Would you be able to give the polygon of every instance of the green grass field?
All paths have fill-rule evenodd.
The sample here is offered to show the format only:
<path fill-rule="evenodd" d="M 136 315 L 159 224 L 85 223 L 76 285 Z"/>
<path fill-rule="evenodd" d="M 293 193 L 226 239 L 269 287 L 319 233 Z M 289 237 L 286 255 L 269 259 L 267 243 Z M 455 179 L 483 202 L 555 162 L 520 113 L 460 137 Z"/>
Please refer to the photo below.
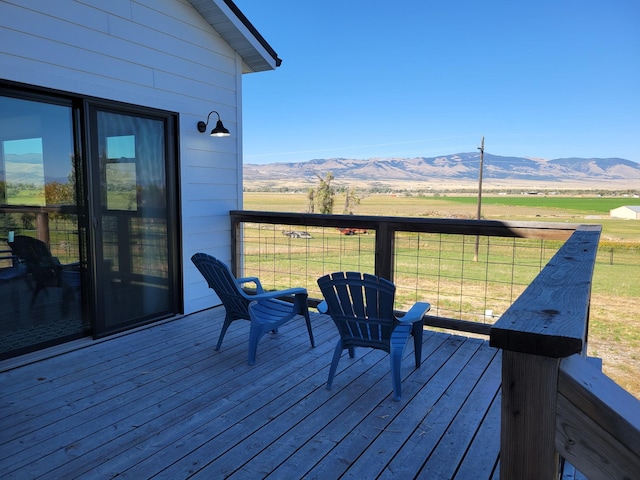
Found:
<path fill-rule="evenodd" d="M 634 204 L 640 205 L 640 199 L 611 197 L 564 197 L 560 196 L 516 195 L 512 196 L 485 196 L 482 200 L 482 204 L 486 206 L 503 206 L 537 208 L 542 208 L 564 212 L 573 212 L 588 215 L 608 215 L 610 211 L 623 205 Z M 446 201 L 476 206 L 477 202 L 476 197 L 469 196 L 463 197 L 446 197 Z"/>
<path fill-rule="evenodd" d="M 601 224 L 603 229 L 593 280 L 589 337 L 589 354 L 603 358 L 605 373 L 630 392 L 640 399 L 640 317 L 637 312 L 637 300 L 640 296 L 640 221 L 609 218 L 609 210 L 624 205 L 640 204 L 640 200 L 626 197 L 575 197 L 530 195 L 496 196 L 484 195 L 482 203 L 482 218 L 511 221 L 559 222 Z M 477 205 L 475 196 L 436 196 L 432 197 L 376 194 L 363 197 L 354 214 L 396 216 L 414 216 L 440 218 L 475 218 Z M 293 212 L 305 212 L 306 194 L 246 192 L 244 196 L 244 210 Z M 337 194 L 334 213 L 341 213 L 344 198 Z M 296 271 L 297 265 L 291 265 L 289 270 Z M 307 249 L 301 255 L 310 254 Z"/>

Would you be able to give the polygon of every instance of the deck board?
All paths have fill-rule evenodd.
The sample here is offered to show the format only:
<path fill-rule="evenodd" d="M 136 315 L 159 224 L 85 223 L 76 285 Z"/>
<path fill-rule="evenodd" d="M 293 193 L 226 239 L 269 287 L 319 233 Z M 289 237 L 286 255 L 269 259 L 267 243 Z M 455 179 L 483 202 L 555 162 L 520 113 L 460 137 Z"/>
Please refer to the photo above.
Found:
<path fill-rule="evenodd" d="M 348 433 L 345 439 L 315 470 L 327 468 L 335 461 L 347 475 L 360 478 L 375 478 L 375 474 L 386 461 L 388 456 L 398 451 L 396 447 L 404 444 L 409 437 L 422 437 L 421 423 L 431 406 L 442 395 L 461 366 L 469 360 L 478 347 L 478 343 L 472 342 L 467 343 L 461 340 L 439 344 L 438 353 L 431 362 L 428 356 L 420 369 L 414 372 L 417 376 L 414 382 L 403 382 L 403 404 L 389 402 L 376 405 L 375 411 L 359 423 L 358 427 Z M 397 424 L 403 421 L 403 413 L 409 416 L 414 415 L 413 421 L 409 420 L 408 428 Z M 428 343 L 422 347 L 424 355 L 430 350 Z M 433 386 L 425 391 L 420 388 L 428 383 Z M 386 439 L 393 442 L 389 448 L 385 445 Z M 424 453 L 420 453 L 420 465 L 424 459 Z M 412 401 L 408 405 L 404 404 L 410 397 Z M 363 442 L 362 438 L 367 438 L 370 442 Z"/>
<path fill-rule="evenodd" d="M 303 321 L 293 321 L 261 339 L 256 366 L 247 366 L 248 321 L 233 323 L 219 352 L 213 351 L 225 310 L 216 308 L 0 373 L 0 475 L 3 479 L 44 478 L 224 478 L 434 478 L 438 476 L 449 478 L 492 478 L 496 470 L 499 435 L 500 356 L 484 340 L 425 330 L 422 367 L 414 370 L 412 344 L 408 346 L 403 364 L 402 402 L 393 402 L 388 356 L 378 351 L 357 348 L 355 360 L 342 356 L 331 392 L 324 388 L 338 332 L 328 317 L 312 313 L 316 349 L 311 349 Z"/>
<path fill-rule="evenodd" d="M 462 465 L 469 446 L 500 387 L 501 364 L 495 351 L 483 344 L 466 369 L 461 372 L 461 376 L 467 373 L 460 384 L 461 387 L 473 384 L 475 379 L 476 383 L 462 404 L 453 401 L 445 416 L 451 420 L 439 443 L 433 451 L 428 461 L 420 472 L 420 477 L 425 478 L 454 478 L 458 465 Z M 463 399 L 462 395 L 457 396 L 451 395 L 455 399 Z"/>
<path fill-rule="evenodd" d="M 497 459 L 499 455 L 499 446 L 494 440 L 500 436 L 500 391 L 493 400 L 486 415 L 483 419 L 466 454 L 465 460 L 456 474 L 460 478 L 491 478 L 492 472 L 497 471 Z"/>

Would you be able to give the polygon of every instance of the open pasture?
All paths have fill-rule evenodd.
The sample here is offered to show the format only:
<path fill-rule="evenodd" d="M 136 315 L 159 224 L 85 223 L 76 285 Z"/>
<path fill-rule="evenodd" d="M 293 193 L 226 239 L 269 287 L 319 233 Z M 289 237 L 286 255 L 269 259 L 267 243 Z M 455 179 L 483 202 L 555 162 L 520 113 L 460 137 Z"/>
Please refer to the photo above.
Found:
<path fill-rule="evenodd" d="M 498 196 L 485 195 L 482 204 L 482 216 L 486 219 L 510 221 L 545 221 L 579 223 L 594 223 L 604 225 L 597 262 L 595 269 L 591 306 L 591 317 L 589 337 L 589 354 L 603 358 L 603 370 L 618 383 L 640 399 L 640 317 L 637 312 L 637 300 L 640 296 L 640 221 L 610 219 L 608 213 L 610 209 L 625 205 L 640 204 L 640 200 L 626 197 L 572 197 L 528 195 Z M 477 205 L 475 196 L 435 196 L 431 197 L 382 194 L 364 196 L 353 213 L 362 215 L 413 216 L 452 218 L 475 218 Z M 288 212 L 306 212 L 306 194 L 259 192 L 244 192 L 244 209 L 249 210 Z M 341 213 L 345 197 L 338 194 L 335 202 L 334 213 Z"/>

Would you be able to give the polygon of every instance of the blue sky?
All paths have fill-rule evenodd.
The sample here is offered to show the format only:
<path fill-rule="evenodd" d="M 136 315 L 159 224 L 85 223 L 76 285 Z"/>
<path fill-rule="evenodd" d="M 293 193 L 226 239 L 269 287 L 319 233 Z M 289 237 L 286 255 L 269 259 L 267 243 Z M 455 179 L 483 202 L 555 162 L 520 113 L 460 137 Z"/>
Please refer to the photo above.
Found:
<path fill-rule="evenodd" d="M 640 3 L 636 0 L 538 0 L 534 1 L 418 0 L 234 0 L 238 6 L 284 61 L 277 70 L 243 76 L 244 163 L 298 162 L 318 158 L 424 157 L 474 151 L 485 136 L 485 152 L 498 155 L 548 158 L 573 157 L 619 157 L 640 162 Z"/>

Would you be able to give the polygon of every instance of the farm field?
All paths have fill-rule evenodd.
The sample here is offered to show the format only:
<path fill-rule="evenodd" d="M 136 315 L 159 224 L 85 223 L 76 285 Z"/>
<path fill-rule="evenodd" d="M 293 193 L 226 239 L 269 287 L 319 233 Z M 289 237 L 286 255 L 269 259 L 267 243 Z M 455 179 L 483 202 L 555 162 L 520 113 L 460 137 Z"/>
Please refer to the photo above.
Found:
<path fill-rule="evenodd" d="M 551 196 L 493 196 L 485 195 L 482 200 L 482 215 L 484 219 L 511 221 L 541 221 L 601 224 L 603 228 L 598 259 L 595 269 L 592 295 L 588 353 L 603 359 L 603 371 L 624 388 L 640 399 L 640 317 L 637 312 L 637 300 L 640 296 L 640 221 L 609 219 L 609 210 L 624 205 L 640 205 L 640 199 L 624 197 L 573 197 Z M 383 194 L 376 194 L 363 197 L 353 213 L 362 215 L 412 216 L 451 218 L 476 218 L 477 199 L 473 196 L 441 196 L 425 197 Z M 244 192 L 244 210 L 304 212 L 306 205 L 306 195 L 301 193 Z M 335 202 L 334 213 L 341 213 L 345 197 L 338 194 Z"/>

